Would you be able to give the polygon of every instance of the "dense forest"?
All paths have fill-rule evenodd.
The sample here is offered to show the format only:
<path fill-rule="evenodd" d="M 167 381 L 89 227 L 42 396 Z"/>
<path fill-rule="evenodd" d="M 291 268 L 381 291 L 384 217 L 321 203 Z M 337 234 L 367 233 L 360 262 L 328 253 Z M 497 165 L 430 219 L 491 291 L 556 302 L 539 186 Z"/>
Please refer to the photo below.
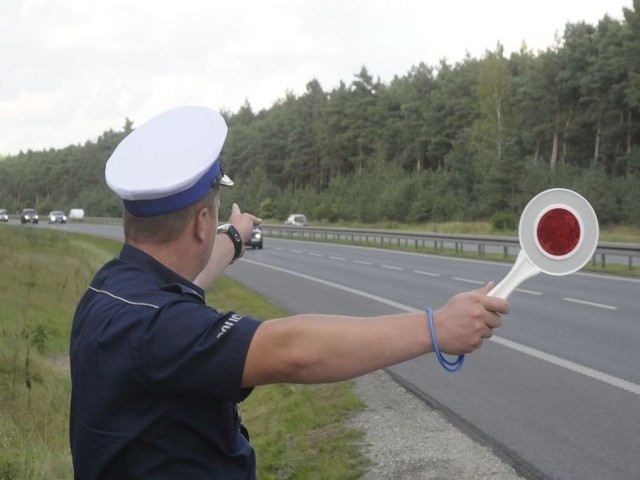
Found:
<path fill-rule="evenodd" d="M 549 187 L 567 187 L 582 193 L 592 203 L 602 223 L 640 225 L 640 0 L 634 0 L 632 9 L 624 9 L 621 21 L 606 16 L 596 24 L 568 23 L 555 45 L 537 53 L 525 47 L 507 57 L 500 43 L 480 59 L 468 57 L 456 64 L 420 65 L 384 84 L 364 67 L 349 81 L 327 91 L 313 78 L 302 95 L 287 94 L 268 109 L 255 112 L 248 102 L 236 112 L 223 112 L 231 129 L 221 158 L 237 186 L 224 192 L 223 207 L 233 201 L 265 218 L 282 219 L 295 210 L 305 213 L 313 220 L 374 222 L 389 221 L 409 222 L 488 219 L 496 214 L 517 216 L 530 197 Z M 104 164 L 117 143 L 136 126 L 128 118 L 120 131 L 106 131 L 95 141 L 44 151 L 28 151 L 0 159 L 0 206 L 15 211 L 27 206 L 43 210 L 82 207 L 92 216 L 118 216 L 122 205 L 104 184 Z"/>

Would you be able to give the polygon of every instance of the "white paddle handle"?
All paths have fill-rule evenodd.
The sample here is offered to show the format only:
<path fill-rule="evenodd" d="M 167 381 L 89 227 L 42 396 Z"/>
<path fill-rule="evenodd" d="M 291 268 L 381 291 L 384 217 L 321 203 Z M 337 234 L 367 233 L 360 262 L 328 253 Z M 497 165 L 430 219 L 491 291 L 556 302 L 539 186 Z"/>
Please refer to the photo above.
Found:
<path fill-rule="evenodd" d="M 494 296 L 506 299 L 508 296 L 516 287 L 527 279 L 539 273 L 540 269 L 533 264 L 523 250 L 520 251 L 514 264 L 506 277 L 491 290 L 488 294 L 490 296 Z"/>

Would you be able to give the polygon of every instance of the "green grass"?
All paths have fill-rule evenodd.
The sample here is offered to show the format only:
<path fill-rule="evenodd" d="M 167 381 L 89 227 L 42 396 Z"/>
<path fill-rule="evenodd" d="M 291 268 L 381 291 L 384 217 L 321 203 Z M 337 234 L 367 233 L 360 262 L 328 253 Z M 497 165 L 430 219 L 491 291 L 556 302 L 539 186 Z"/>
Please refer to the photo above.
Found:
<path fill-rule="evenodd" d="M 68 443 L 68 418 L 70 387 L 67 353 L 71 321 L 76 304 L 96 270 L 119 251 L 120 243 L 112 240 L 36 228 L 2 226 L 0 234 L 0 480 L 65 480 L 73 478 Z M 345 427 L 345 420 L 364 406 L 353 392 L 349 381 L 335 384 L 315 386 L 277 385 L 257 388 L 242 405 L 244 421 L 250 431 L 258 462 L 258 479 L 359 479 L 366 460 L 357 450 L 362 433 Z M 208 301 L 221 311 L 232 310 L 244 314 L 259 312 L 266 319 L 284 316 L 286 312 L 227 278 L 220 278 L 208 295 Z"/>
<path fill-rule="evenodd" d="M 361 478 L 366 459 L 362 456 L 357 447 L 362 438 L 362 432 L 346 428 L 344 422 L 356 411 L 362 408 L 362 403 L 353 393 L 349 382 L 317 386 L 277 385 L 258 388 L 241 407 L 244 422 L 249 430 L 252 442 L 256 450 L 258 466 L 258 478 L 262 480 L 305 479 L 330 480 L 348 480 Z"/>
<path fill-rule="evenodd" d="M 310 221 L 310 226 L 316 227 L 394 230 L 410 232 L 453 234 L 488 235 L 517 236 L 517 230 L 495 230 L 489 221 L 459 221 L 437 222 L 407 223 L 388 221 L 384 221 L 373 223 L 351 222 L 338 222 L 332 223 L 321 221 Z M 640 243 L 640 226 L 626 225 L 600 225 L 600 240 L 609 242 L 632 243 Z M 263 221 L 267 225 L 281 225 L 282 221 L 278 219 L 268 219 Z"/>
<path fill-rule="evenodd" d="M 489 222 L 476 221 L 472 222 L 453 221 L 445 222 L 401 223 L 403 222 L 382 221 L 368 224 L 357 222 L 323 223 L 325 222 L 312 222 L 312 226 L 319 226 L 364 229 L 394 230 L 410 232 L 422 232 L 452 234 L 464 234 L 487 235 L 498 233 L 502 235 L 516 234 L 516 232 L 495 232 L 492 228 Z"/>
<path fill-rule="evenodd" d="M 70 386 L 66 357 L 72 315 L 76 304 L 97 266 L 117 252 L 117 245 L 99 239 L 89 242 L 82 237 L 42 229 L 2 227 L 0 233 L 0 479 L 72 479 L 70 456 L 68 450 L 68 417 Z M 82 246 L 90 242 L 93 249 L 85 251 Z"/>

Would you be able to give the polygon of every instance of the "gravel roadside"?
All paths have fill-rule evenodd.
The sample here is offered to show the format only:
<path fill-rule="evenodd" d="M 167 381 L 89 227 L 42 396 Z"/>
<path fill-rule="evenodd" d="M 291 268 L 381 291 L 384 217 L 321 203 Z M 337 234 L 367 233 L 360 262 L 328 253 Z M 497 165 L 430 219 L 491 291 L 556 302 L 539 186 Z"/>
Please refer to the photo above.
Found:
<path fill-rule="evenodd" d="M 364 431 L 364 453 L 372 463 L 362 480 L 488 480 L 520 480 L 524 478 L 517 474 L 513 468 L 495 455 L 488 447 L 480 444 L 468 437 L 448 421 L 438 412 L 400 385 L 387 372 L 380 370 L 354 380 L 354 390 L 367 407 L 350 421 L 350 426 Z"/>

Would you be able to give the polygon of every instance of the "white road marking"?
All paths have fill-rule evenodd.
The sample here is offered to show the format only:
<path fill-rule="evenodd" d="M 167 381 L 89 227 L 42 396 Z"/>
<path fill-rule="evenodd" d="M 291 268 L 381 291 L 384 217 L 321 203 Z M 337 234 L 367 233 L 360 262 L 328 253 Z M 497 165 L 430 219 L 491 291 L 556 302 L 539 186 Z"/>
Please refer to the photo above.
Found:
<path fill-rule="evenodd" d="M 468 279 L 460 277 L 453 277 L 453 279 L 459 281 L 467 283 L 478 284 L 484 284 L 485 282 L 475 280 L 471 279 Z"/>
<path fill-rule="evenodd" d="M 310 256 L 319 257 L 323 257 L 324 255 L 316 253 L 310 252 L 312 253 L 309 253 Z"/>
<path fill-rule="evenodd" d="M 354 263 L 362 265 L 373 265 L 373 263 L 371 262 L 356 260 L 354 260 Z"/>
<path fill-rule="evenodd" d="M 528 290 L 524 289 L 516 288 L 515 290 L 522 293 L 525 293 L 533 295 L 542 295 L 542 292 Z"/>
<path fill-rule="evenodd" d="M 388 299 L 359 290 L 332 282 L 324 280 L 304 274 L 278 267 L 251 260 L 244 257 L 242 261 L 248 263 L 267 268 L 314 282 L 331 287 L 370 299 L 385 304 L 403 311 L 412 312 L 424 311 Z"/>
<path fill-rule="evenodd" d="M 300 250 L 291 249 L 289 250 L 291 253 L 295 253 L 299 254 L 304 253 Z"/>
<path fill-rule="evenodd" d="M 330 256 L 329 258 L 333 260 L 343 261 L 347 260 L 343 257 Z"/>
<path fill-rule="evenodd" d="M 596 303 L 582 300 L 565 297 L 563 297 L 563 300 L 575 303 L 601 308 L 611 310 L 616 310 L 619 308 L 614 306 L 609 305 Z"/>
<path fill-rule="evenodd" d="M 435 277 L 439 277 L 441 275 L 438 273 L 429 272 L 425 271 L 415 270 L 413 272 L 420 275 L 423 275 Z"/>
<path fill-rule="evenodd" d="M 600 381 L 613 386 L 617 387 L 640 396 L 640 385 L 625 380 L 599 371 L 561 358 L 541 351 L 494 335 L 489 340 L 493 341 L 501 345 L 551 363 L 555 365 Z"/>
<path fill-rule="evenodd" d="M 494 335 L 489 340 L 506 347 L 514 350 L 548 362 L 555 365 L 624 390 L 640 396 L 640 385 L 561 358 L 521 344 Z M 349 287 L 324 280 L 300 273 L 278 267 L 258 262 L 244 258 L 243 261 L 252 264 L 274 270 L 318 283 L 382 303 L 406 312 L 423 312 L 421 310 L 381 297 Z"/>
<path fill-rule="evenodd" d="M 404 270 L 403 268 L 391 265 L 382 264 L 381 267 L 386 269 L 397 270 L 395 271 L 400 271 Z"/>

